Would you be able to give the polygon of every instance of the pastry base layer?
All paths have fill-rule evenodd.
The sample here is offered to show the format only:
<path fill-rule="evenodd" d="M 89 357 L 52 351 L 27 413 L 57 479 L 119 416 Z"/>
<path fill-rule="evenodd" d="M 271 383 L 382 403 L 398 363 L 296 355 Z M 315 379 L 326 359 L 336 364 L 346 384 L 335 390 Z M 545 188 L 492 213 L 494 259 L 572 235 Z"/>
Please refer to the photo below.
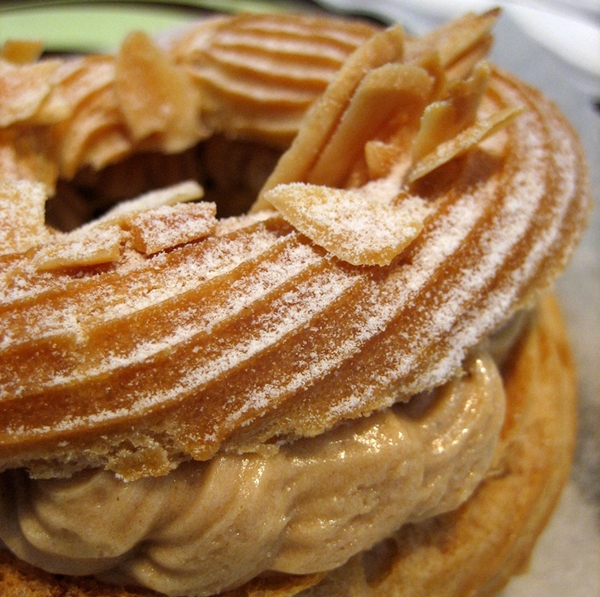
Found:
<path fill-rule="evenodd" d="M 536 539 L 547 523 L 569 474 L 576 433 L 576 377 L 563 321 L 554 297 L 546 297 L 541 302 L 532 325 L 520 342 L 504 373 L 508 410 L 501 441 L 490 473 L 472 498 L 457 511 L 405 527 L 369 552 L 361 554 L 330 574 L 293 577 L 282 575 L 258 579 L 234 591 L 227 593 L 225 597 L 324 597 L 365 596 L 430 597 L 489 596 L 501 589 L 513 575 L 524 570 Z M 69 578 L 47 574 L 17 560 L 10 554 L 0 551 L 0 596 L 47 597 L 138 597 L 159 595 L 152 591 L 114 587 L 86 578 Z"/>

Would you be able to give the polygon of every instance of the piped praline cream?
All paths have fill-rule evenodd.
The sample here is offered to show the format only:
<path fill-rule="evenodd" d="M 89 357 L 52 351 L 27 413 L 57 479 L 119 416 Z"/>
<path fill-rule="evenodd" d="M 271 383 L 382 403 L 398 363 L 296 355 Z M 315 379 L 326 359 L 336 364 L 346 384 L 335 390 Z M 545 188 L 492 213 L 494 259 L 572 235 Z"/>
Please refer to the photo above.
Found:
<path fill-rule="evenodd" d="M 3 473 L 3 542 L 22 559 L 47 570 L 142 584 L 173 595 L 210 595 L 270 571 L 302 574 L 333 569 L 405 524 L 457 508 L 487 474 L 502 422 L 504 403 L 501 380 L 491 359 L 476 348 L 523 307 L 532 306 L 565 266 L 583 229 L 589 206 L 586 172 L 576 136 L 549 100 L 481 59 L 488 46 L 495 13 L 471 15 L 418 40 L 407 39 L 399 26 L 376 32 L 362 26 L 340 39 L 335 26 L 324 36 L 342 52 L 322 53 L 320 44 L 288 44 L 322 21 L 298 18 L 242 17 L 212 21 L 164 52 L 141 33 L 129 36 L 117 56 L 4 67 L 3 76 L 23 81 L 34 72 L 32 101 L 22 106 L 14 93 L 3 114 L 0 213 L 1 288 L 0 465 Z M 72 178 L 80 167 L 98 167 L 140 151 L 178 151 L 214 134 L 284 144 L 291 130 L 298 134 L 264 184 L 250 215 L 217 220 L 212 204 L 195 204 L 204 191 L 194 182 L 149 194 L 69 233 L 58 233 L 45 225 L 44 204 L 58 177 Z M 246 43 L 248 36 L 271 39 L 260 59 Z M 312 62 L 317 56 L 330 63 L 315 80 Z M 272 69 L 284 87 L 263 85 Z M 91 524 L 90 510 L 102 510 L 101 524 Z M 325 90 L 321 84 L 323 71 L 332 73 Z M 271 69 L 291 61 L 297 68 Z"/>
<path fill-rule="evenodd" d="M 166 476 L 123 482 L 107 471 L 84 471 L 69 479 L 31 480 L 23 470 L 4 472 L 0 479 L 0 539 L 20 558 L 50 572 L 73 575 L 93 574 L 112 583 L 140 585 L 173 596 L 209 596 L 240 585 L 265 572 L 304 574 L 328 571 L 344 564 L 350 557 L 373 546 L 405 523 L 415 522 L 456 508 L 466 500 L 488 472 L 504 418 L 504 393 L 500 375 L 488 352 L 479 352 L 468 361 L 465 374 L 432 393 L 414 397 L 411 402 L 342 425 L 318 437 L 287 444 L 271 455 L 218 455 L 206 463 L 186 462 Z"/>

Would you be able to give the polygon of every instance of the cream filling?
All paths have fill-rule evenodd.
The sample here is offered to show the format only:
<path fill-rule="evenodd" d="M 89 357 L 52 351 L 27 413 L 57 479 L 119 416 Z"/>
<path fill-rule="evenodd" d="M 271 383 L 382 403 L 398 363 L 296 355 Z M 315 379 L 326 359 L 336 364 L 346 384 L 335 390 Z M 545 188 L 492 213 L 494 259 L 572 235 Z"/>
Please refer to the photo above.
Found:
<path fill-rule="evenodd" d="M 144 586 L 172 596 L 205 596 L 238 586 L 266 571 L 300 574 L 331 570 L 345 563 L 351 556 L 376 544 L 402 525 L 454 509 L 467 499 L 488 471 L 504 417 L 504 394 L 502 380 L 492 357 L 482 350 L 468 361 L 465 375 L 432 392 L 368 417 L 346 423 L 319 437 L 297 441 L 270 455 L 219 455 L 207 463 L 189 462 L 163 477 L 124 483 L 108 472 L 90 471 L 68 479 L 31 481 L 23 471 L 8 471 L 0 477 L 0 539 L 21 559 L 48 571 L 73 575 L 93 574 L 106 581 Z"/>

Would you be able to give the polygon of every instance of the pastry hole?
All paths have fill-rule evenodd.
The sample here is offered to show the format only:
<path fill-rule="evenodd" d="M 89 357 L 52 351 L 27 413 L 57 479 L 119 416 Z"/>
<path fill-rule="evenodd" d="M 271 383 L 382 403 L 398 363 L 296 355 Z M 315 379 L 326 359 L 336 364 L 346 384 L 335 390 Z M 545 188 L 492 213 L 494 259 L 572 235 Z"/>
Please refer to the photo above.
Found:
<path fill-rule="evenodd" d="M 145 153 L 137 154 L 97 171 L 88 167 L 78 172 L 72 180 L 59 180 L 55 195 L 46 204 L 46 222 L 57 230 L 70 231 L 100 216 L 117 203 L 134 198 L 150 191 L 174 185 L 187 180 L 197 181 L 205 190 L 203 201 L 217 203 L 217 217 L 237 216 L 247 212 L 280 156 L 282 151 L 250 141 L 234 141 L 217 136 L 183 152 L 175 154 Z"/>

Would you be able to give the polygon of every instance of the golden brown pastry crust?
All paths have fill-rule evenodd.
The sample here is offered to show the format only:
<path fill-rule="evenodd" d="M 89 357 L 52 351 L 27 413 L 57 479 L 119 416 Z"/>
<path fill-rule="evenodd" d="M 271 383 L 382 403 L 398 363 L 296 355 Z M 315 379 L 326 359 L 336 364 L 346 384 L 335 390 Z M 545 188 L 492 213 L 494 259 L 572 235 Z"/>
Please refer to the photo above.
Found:
<path fill-rule="evenodd" d="M 255 449 L 266 441 L 320 433 L 342 418 L 363 415 L 447 380 L 469 349 L 550 284 L 567 261 L 583 228 L 589 200 L 584 162 L 575 134 L 555 107 L 529 87 L 495 68 L 481 108 L 485 116 L 521 103 L 527 108 L 524 122 L 506 129 L 499 154 L 476 148 L 441 168 L 438 177 L 408 180 L 433 206 L 416 241 L 395 261 L 381 268 L 354 266 L 332 256 L 273 213 L 231 224 L 207 222 L 208 239 L 197 237 L 177 245 L 147 243 L 137 220 L 117 224 L 107 242 L 117 264 L 75 269 L 56 267 L 56 243 L 45 253 L 49 232 L 41 225 L 34 243 L 21 228 L 17 245 L 5 234 L 1 264 L 10 287 L 1 310 L 7 324 L 5 399 L 0 411 L 3 466 L 35 465 L 36 458 L 47 461 L 36 472 L 67 475 L 72 468 L 106 465 L 127 477 L 165 473 L 184 458 L 208 459 L 219 449 Z M 239 55 L 230 71 L 219 37 L 222 25 L 238 42 L 249 35 L 257 21 L 251 17 L 209 22 L 197 48 L 193 36 L 172 47 L 169 60 L 142 35 L 130 36 L 116 60 L 100 56 L 68 67 L 54 61 L 30 67 L 45 81 L 61 80 L 54 95 L 32 85 L 34 112 L 22 112 L 17 100 L 8 111 L 16 118 L 0 134 L 3 179 L 33 179 L 53 188 L 58 176 L 73 177 L 81 166 L 100 167 L 137 150 L 178 151 L 217 131 L 285 145 L 297 130 L 300 118 L 352 50 L 372 35 L 373 28 L 346 26 L 348 36 L 326 74 L 291 92 L 285 75 L 277 93 L 262 84 L 260 68 L 247 77 Z M 552 300 L 546 298 L 506 372 L 509 413 L 493 470 L 470 501 L 458 511 L 404 528 L 372 550 L 324 577 L 264 576 L 227 595 L 231 597 L 382 595 L 489 595 L 505 584 L 523 565 L 567 478 L 574 439 L 574 374 L 560 316 Z M 495 12 L 437 31 L 425 41 L 405 40 L 398 27 L 380 35 L 348 62 L 352 70 L 396 67 L 403 55 L 425 80 L 441 73 L 465 75 L 489 45 L 489 31 Z M 309 313 L 258 356 L 236 362 L 217 382 L 185 389 L 177 399 L 147 406 L 162 388 L 167 394 L 189 370 L 199 369 L 271 329 L 261 324 L 278 305 L 293 322 L 292 293 L 305 287 L 293 300 L 308 305 L 334 278 L 340 294 L 325 297 L 321 310 Z M 361 159 L 335 181 L 312 157 L 325 153 L 344 110 L 324 111 L 317 105 L 294 146 L 275 172 L 275 183 L 314 182 L 337 187 L 359 186 L 370 166 Z M 159 259 L 169 262 L 151 288 L 167 288 L 163 274 L 172 275 L 187 258 L 200 260 L 237 243 L 242 250 L 235 271 L 121 316 L 116 308 L 137 291 L 145 299 L 149 286 L 126 286 L 137 276 L 145 279 L 153 272 L 148 246 L 168 249 Z M 181 331 L 171 327 L 176 314 L 192 313 L 197 320 L 223 308 L 222 297 L 246 292 L 257 280 L 256 271 L 291 265 L 300 267 L 220 326 L 219 335 L 196 330 L 196 344 L 175 343 L 166 350 L 174 367 L 167 376 L 158 356 L 137 363 L 134 354 L 144 340 L 157 344 Z M 0 554 L 0 593 L 47 597 L 132 597 L 157 593 L 46 574 L 4 552 Z M 373 324 L 383 304 L 413 283 L 420 264 L 442 255 L 434 239 L 460 227 L 468 241 L 434 266 L 415 294 L 392 306 L 373 336 L 361 337 L 366 322 Z M 298 389 L 293 379 L 326 361 L 340 345 L 340 320 L 353 320 L 345 332 L 355 347 Z M 79 298 L 110 287 L 115 294 L 87 321 L 87 304 L 77 305 Z M 399 140 L 384 125 L 370 140 L 380 159 Z M 126 365 L 104 378 L 102 358 L 109 350 Z M 310 146 L 323 113 L 331 115 L 322 146 Z M 39 191 L 8 186 L 4 196 L 28 196 L 38 208 Z M 44 327 L 46 309 L 65 320 L 65 326 Z M 483 256 L 493 262 L 480 277 L 462 278 L 481 264 Z M 488 245 L 493 236 L 513 242 L 506 253 Z M 264 402 L 261 391 L 286 384 L 290 388 Z M 329 21 L 298 20 L 302 34 Z M 292 21 L 258 19 L 259 26 L 287 27 Z M 474 213 L 481 210 L 471 227 L 452 212 Z M 153 119 L 161 104 L 178 118 Z M 79 83 L 91 75 L 95 82 L 81 98 Z M 134 70 L 148 71 L 148 77 L 134 83 L 127 76 Z M 141 332 L 115 339 L 124 323 Z M 447 319 L 434 328 L 428 324 L 445 307 Z M 204 120 L 195 128 L 195 112 L 201 97 Z M 165 94 L 157 99 L 146 92 L 158 82 Z M 368 400 L 350 405 L 358 386 Z M 518 221 L 510 217 L 524 205 L 531 210 Z M 245 392 L 250 387 L 258 388 L 254 406 Z M 350 75 L 349 97 L 361 82 Z M 60 101 L 72 112 L 61 121 Z M 170 84 L 183 90 L 181 97 L 170 92 Z M 457 337 L 462 338 L 458 352 L 451 351 Z M 69 328 L 71 315 L 82 327 Z M 134 101 L 146 97 L 150 104 L 139 106 Z M 45 351 L 55 358 L 36 360 Z M 263 103 L 265 88 L 274 93 Z M 291 111 L 278 118 L 286 104 Z"/>
<path fill-rule="evenodd" d="M 394 594 L 404 597 L 427 595 L 434 597 L 490 596 L 504 586 L 512 575 L 523 571 L 537 537 L 546 524 L 569 473 L 576 432 L 576 376 L 562 317 L 553 297 L 544 297 L 532 322 L 509 361 L 503 374 L 507 396 L 507 417 L 494 463 L 488 477 L 469 501 L 456 511 L 416 524 L 407 525 L 367 554 L 360 554 L 344 566 L 326 576 L 292 577 L 281 576 L 256 580 L 235 591 L 226 593 L 227 597 L 284 597 L 300 594 L 310 597 L 341 597 L 352 593 L 372 597 Z M 0 552 L 0 594 L 33 597 L 132 597 L 158 595 L 151 591 L 113 587 L 88 579 L 69 579 L 47 574 L 17 560 L 6 552 Z"/>
<path fill-rule="evenodd" d="M 106 248 L 112 263 L 51 269 L 55 250 L 78 256 L 80 244 L 93 243 L 99 228 L 87 228 L 87 235 L 41 239 L 27 250 L 10 251 L 0 262 L 6 282 L 1 299 L 4 340 L 0 357 L 11 366 L 0 371 L 0 467 L 26 466 L 40 476 L 64 475 L 87 466 L 105 466 L 128 478 L 166 473 L 185 459 L 206 460 L 219 450 L 258 450 L 270 442 L 317 435 L 343 419 L 364 415 L 446 382 L 459 368 L 468 351 L 551 284 L 569 260 L 586 221 L 590 201 L 585 164 L 575 133 L 553 105 L 530 87 L 494 68 L 481 106 L 482 118 L 517 105 L 526 107 L 523 116 L 500 133 L 500 144 L 471 150 L 391 197 L 388 208 L 402 210 L 405 201 L 419 201 L 425 211 L 421 234 L 388 266 L 351 265 L 320 247 L 274 212 L 215 225 L 216 232 L 160 253 L 157 257 L 140 253 L 133 237 L 137 222 L 117 219 L 101 231 L 109 234 Z M 403 52 L 402 33 L 394 27 L 372 37 L 355 52 L 309 116 L 295 142 L 275 171 L 276 180 L 310 182 L 311 168 L 288 172 L 289 156 L 311 154 L 311 132 L 339 94 L 348 103 L 346 89 L 362 85 L 358 75 L 405 68 L 395 63 Z M 407 70 L 429 80 L 426 70 L 409 63 Z M 424 60 L 415 46 L 407 47 L 414 60 Z"/>
<path fill-rule="evenodd" d="M 507 401 L 507 414 L 500 443 L 489 476 L 467 502 L 457 510 L 418 524 L 406 525 L 388 541 L 388 563 L 372 578 L 364 572 L 360 556 L 347 566 L 354 572 L 337 571 L 325 581 L 323 591 L 315 590 L 311 597 L 347 595 L 348 577 L 365 588 L 365 595 L 396 595 L 403 597 L 426 595 L 433 597 L 492 596 L 507 583 L 512 575 L 525 572 L 535 541 L 547 523 L 569 474 L 576 437 L 577 399 L 576 374 L 561 313 L 554 297 L 546 296 L 541 302 L 533 323 L 520 342 L 504 372 Z"/>

